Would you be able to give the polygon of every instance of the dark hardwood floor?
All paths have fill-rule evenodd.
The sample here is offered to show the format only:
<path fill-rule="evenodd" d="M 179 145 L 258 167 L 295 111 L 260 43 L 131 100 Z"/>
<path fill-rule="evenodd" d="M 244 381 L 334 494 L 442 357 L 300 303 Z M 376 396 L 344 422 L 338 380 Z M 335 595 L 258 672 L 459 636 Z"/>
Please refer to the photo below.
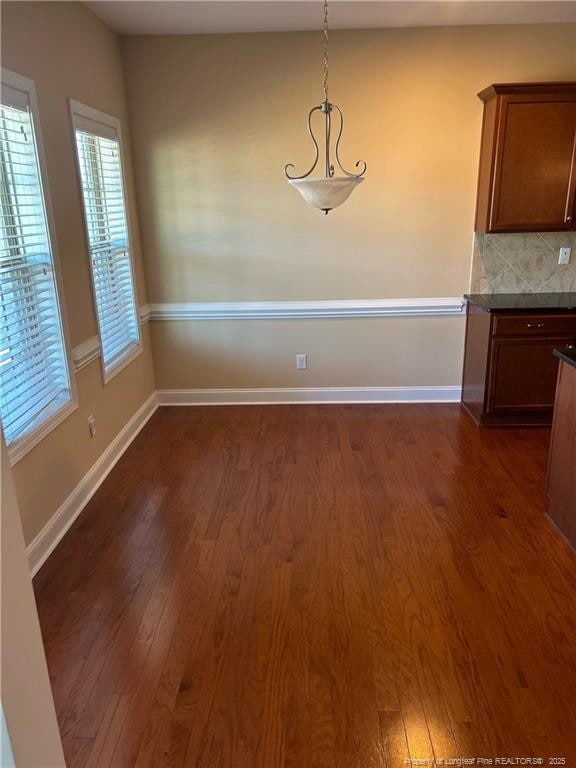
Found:
<path fill-rule="evenodd" d="M 566 765 L 576 765 L 576 558 L 545 518 L 544 484 L 549 434 L 547 430 L 480 430 L 455 405 L 159 408 L 34 581 L 55 699 L 69 766 L 201 766 L 205 768 L 366 768 L 402 766 L 407 758 L 429 762 L 462 758 L 566 758 Z"/>

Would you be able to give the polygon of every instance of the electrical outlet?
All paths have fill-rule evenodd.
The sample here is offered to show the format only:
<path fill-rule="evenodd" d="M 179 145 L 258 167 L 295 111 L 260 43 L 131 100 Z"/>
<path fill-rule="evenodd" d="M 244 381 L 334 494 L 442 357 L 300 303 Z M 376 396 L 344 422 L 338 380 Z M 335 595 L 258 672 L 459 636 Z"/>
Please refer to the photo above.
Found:
<path fill-rule="evenodd" d="M 96 436 L 96 422 L 95 418 L 92 415 L 88 417 L 88 424 L 90 437 L 93 438 Z"/>
<path fill-rule="evenodd" d="M 307 354 L 305 353 L 301 353 L 296 355 L 296 368 L 300 370 L 307 369 Z"/>
<path fill-rule="evenodd" d="M 571 247 L 561 247 L 559 251 L 559 259 L 558 263 L 561 265 L 565 265 L 570 263 L 571 253 Z"/>

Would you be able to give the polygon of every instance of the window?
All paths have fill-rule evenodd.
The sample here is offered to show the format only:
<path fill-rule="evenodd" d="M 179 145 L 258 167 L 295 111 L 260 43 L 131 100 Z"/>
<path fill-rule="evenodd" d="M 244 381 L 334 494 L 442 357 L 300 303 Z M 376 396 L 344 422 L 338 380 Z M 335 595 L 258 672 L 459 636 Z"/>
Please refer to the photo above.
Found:
<path fill-rule="evenodd" d="M 0 417 L 12 460 L 16 460 L 76 407 L 73 397 L 58 295 L 58 283 L 53 256 L 53 241 L 50 236 L 47 201 L 43 189 L 43 174 L 41 169 L 33 82 L 2 69 L 2 87 L 0 109 Z"/>
<path fill-rule="evenodd" d="M 129 231 L 125 202 L 120 125 L 116 119 L 71 100 L 71 108 L 91 267 L 93 288 L 100 336 L 104 377 L 105 382 L 123 368 L 142 350 L 131 259 Z"/>

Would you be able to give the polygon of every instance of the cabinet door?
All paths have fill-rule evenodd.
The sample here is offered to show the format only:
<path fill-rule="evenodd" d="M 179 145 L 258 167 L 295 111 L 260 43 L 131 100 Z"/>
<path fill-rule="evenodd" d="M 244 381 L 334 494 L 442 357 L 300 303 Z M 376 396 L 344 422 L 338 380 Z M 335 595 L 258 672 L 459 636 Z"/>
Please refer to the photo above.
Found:
<path fill-rule="evenodd" d="M 560 370 L 554 416 L 549 463 L 548 492 L 550 499 L 549 514 L 573 546 L 576 547 L 576 385 L 576 369 L 563 362 L 560 366 Z"/>
<path fill-rule="evenodd" d="M 514 338 L 504 339 L 494 338 L 491 345 L 487 405 L 486 411 L 493 414 L 520 411 L 545 411 L 553 409 L 559 360 L 553 354 L 553 348 L 565 346 L 569 340 L 564 336 L 554 338 Z"/>
<path fill-rule="evenodd" d="M 502 95 L 496 149 L 493 195 L 489 231 L 535 231 L 572 229 L 573 223 L 574 195 L 576 180 L 573 168 L 576 131 L 576 102 L 572 95 L 543 96 L 531 95 Z"/>

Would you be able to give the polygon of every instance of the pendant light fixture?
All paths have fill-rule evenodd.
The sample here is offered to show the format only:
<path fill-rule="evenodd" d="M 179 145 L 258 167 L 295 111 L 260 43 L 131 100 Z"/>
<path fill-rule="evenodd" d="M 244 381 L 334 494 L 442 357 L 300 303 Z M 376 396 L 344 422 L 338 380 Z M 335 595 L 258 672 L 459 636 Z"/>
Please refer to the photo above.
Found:
<path fill-rule="evenodd" d="M 349 172 L 343 167 L 339 157 L 339 145 L 343 130 L 343 114 L 339 107 L 329 101 L 328 94 L 328 2 L 324 0 L 323 43 L 324 69 L 324 98 L 321 104 L 313 107 L 308 114 L 308 130 L 315 148 L 315 159 L 310 169 L 302 175 L 292 175 L 291 170 L 296 170 L 293 164 L 286 164 L 284 171 L 289 183 L 296 188 L 307 203 L 327 213 L 346 201 L 356 186 L 362 182 L 367 167 L 365 162 L 358 161 L 355 167 L 360 170 L 356 173 Z M 311 177 L 318 163 L 320 154 L 319 144 L 312 129 L 312 117 L 315 112 L 320 112 L 324 117 L 324 155 L 325 175 L 321 177 Z M 333 155 L 331 150 L 332 128 L 332 119 L 335 112 L 339 116 L 339 125 Z M 344 175 L 336 176 L 334 162 Z"/>

